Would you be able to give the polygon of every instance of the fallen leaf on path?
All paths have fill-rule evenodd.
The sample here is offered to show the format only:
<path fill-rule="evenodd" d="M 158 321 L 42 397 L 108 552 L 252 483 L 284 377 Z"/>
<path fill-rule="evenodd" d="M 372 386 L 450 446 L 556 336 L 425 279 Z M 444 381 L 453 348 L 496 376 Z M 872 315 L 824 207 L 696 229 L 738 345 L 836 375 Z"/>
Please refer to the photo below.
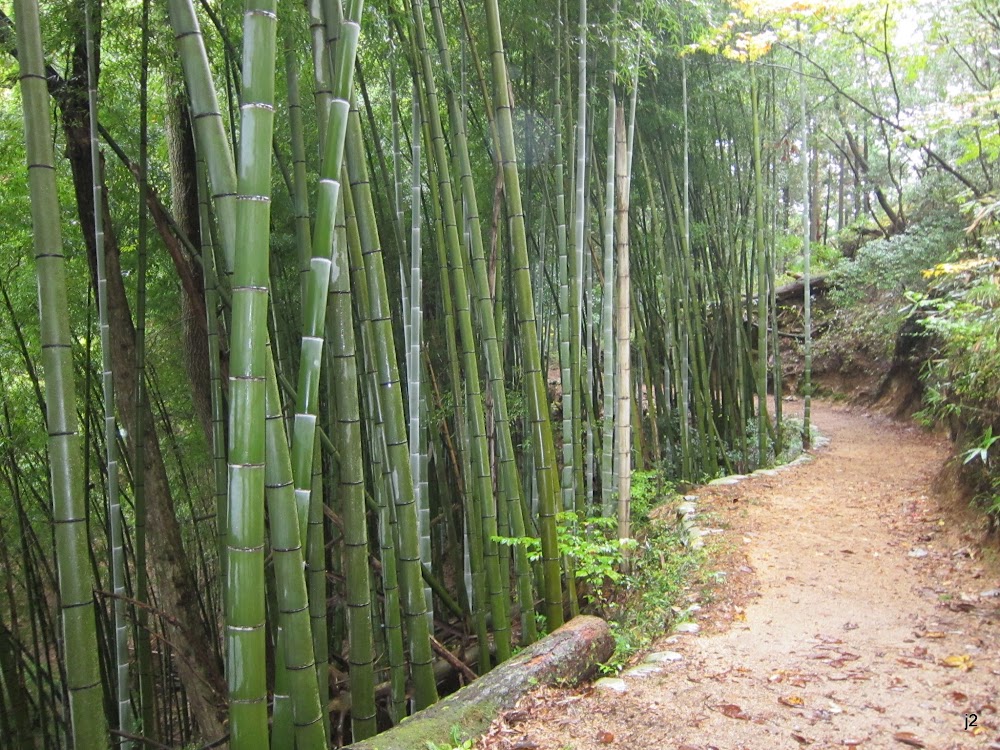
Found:
<path fill-rule="evenodd" d="M 973 667 L 973 663 L 971 657 L 965 653 L 961 655 L 953 655 L 945 657 L 941 662 L 942 665 L 948 667 L 961 669 L 963 671 L 970 671 Z"/>
<path fill-rule="evenodd" d="M 947 635 L 943 632 L 939 631 L 929 631 L 922 634 L 916 633 L 917 637 L 933 639 L 940 639 L 945 637 Z"/>
<path fill-rule="evenodd" d="M 746 713 L 738 706 L 734 704 L 720 704 L 714 707 L 726 716 L 733 719 L 749 720 L 750 716 Z"/>
<path fill-rule="evenodd" d="M 792 733 L 792 738 L 802 745 L 809 745 L 816 741 L 799 734 Z"/>
<path fill-rule="evenodd" d="M 921 748 L 925 748 L 927 745 L 911 732 L 904 731 L 894 733 L 893 738 L 897 741 L 912 747 Z"/>
<path fill-rule="evenodd" d="M 804 705 L 804 700 L 799 696 L 796 695 L 778 697 L 778 701 L 782 704 L 789 707 L 800 707 Z"/>
<path fill-rule="evenodd" d="M 603 744 L 610 744 L 614 742 L 614 736 L 611 732 L 603 731 L 598 734 L 599 741 Z"/>
<path fill-rule="evenodd" d="M 957 691 L 953 691 L 951 694 L 952 699 L 956 702 L 960 703 L 964 703 L 968 700 L 968 696 L 961 692 Z"/>

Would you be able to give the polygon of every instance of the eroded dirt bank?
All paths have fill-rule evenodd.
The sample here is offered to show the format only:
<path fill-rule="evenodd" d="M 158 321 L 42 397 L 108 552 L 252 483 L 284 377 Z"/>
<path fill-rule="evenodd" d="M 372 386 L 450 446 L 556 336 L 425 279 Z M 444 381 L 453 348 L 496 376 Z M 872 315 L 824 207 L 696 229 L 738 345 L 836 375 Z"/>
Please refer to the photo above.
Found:
<path fill-rule="evenodd" d="M 963 526 L 967 516 L 936 495 L 931 487 L 947 456 L 948 445 L 918 429 L 864 411 L 817 404 L 814 419 L 830 442 L 811 462 L 771 476 L 756 476 L 738 484 L 699 490 L 702 526 L 723 529 L 711 537 L 715 553 L 709 564 L 726 581 L 692 617 L 700 632 L 666 635 L 654 651 L 672 653 L 646 676 L 625 676 L 623 692 L 592 688 L 538 693 L 494 727 L 481 745 L 492 750 L 558 750 L 619 747 L 736 750 L 740 748 L 1000 748 L 1000 725 L 995 708 L 1000 677 L 1000 585 L 995 558 L 981 550 Z"/>

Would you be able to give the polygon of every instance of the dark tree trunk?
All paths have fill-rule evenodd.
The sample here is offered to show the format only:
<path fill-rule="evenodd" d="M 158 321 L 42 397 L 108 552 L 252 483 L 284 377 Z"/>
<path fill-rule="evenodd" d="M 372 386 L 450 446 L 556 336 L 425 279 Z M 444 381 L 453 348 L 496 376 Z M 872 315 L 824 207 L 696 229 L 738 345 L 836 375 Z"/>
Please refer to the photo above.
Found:
<path fill-rule="evenodd" d="M 181 84 L 168 75 L 166 82 L 168 93 L 167 111 L 165 120 L 171 179 L 171 208 L 177 226 L 195 247 L 200 247 L 200 236 L 196 154 L 186 95 Z M 210 444 L 212 433 L 212 420 L 208 341 L 203 292 L 204 287 L 202 270 L 199 264 L 191 262 L 185 254 L 180 257 L 191 277 L 197 295 L 193 300 L 189 293 L 181 293 L 181 319 L 184 341 L 184 363 L 192 390 L 192 397 L 195 414 Z"/>

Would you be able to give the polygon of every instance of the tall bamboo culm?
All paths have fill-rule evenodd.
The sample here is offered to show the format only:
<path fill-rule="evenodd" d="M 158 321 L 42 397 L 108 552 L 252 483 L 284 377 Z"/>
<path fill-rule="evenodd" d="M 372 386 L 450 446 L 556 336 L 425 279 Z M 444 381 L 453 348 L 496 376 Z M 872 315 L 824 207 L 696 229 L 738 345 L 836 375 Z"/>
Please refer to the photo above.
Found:
<path fill-rule="evenodd" d="M 46 396 L 45 408 L 64 658 L 73 748 L 77 750 L 96 750 L 107 748 L 109 741 L 98 662 L 98 647 L 94 610 L 92 568 L 89 561 L 86 498 L 77 412 L 60 215 L 52 141 L 47 77 L 44 66 L 38 4 L 30 0 L 16 0 L 17 39 L 31 208 Z"/>
<path fill-rule="evenodd" d="M 265 579 L 264 572 L 265 394 L 269 268 L 271 141 L 273 133 L 276 6 L 275 2 L 248 0 L 244 17 L 243 95 L 236 213 L 237 229 L 233 258 L 232 321 L 232 350 L 230 363 L 229 498 L 225 619 L 226 663 L 229 691 L 230 743 L 233 750 L 255 750 L 268 735 L 267 687 L 265 669 Z"/>
<path fill-rule="evenodd" d="M 556 519 L 558 504 L 558 470 L 548 406 L 548 399 L 539 348 L 519 174 L 518 170 L 509 87 L 498 1 L 486 0 L 486 10 L 489 35 L 494 98 L 500 146 L 500 154 L 513 250 L 511 262 L 514 282 L 517 321 L 519 326 L 528 413 L 532 431 L 531 440 L 540 501 L 539 522 L 542 552 L 544 603 L 546 620 L 550 631 L 560 626 L 564 621 L 560 559 L 557 540 Z"/>
<path fill-rule="evenodd" d="M 112 606 L 116 674 L 114 684 L 117 712 L 118 729 L 131 734 L 133 722 L 129 684 L 130 660 L 128 641 L 128 627 L 125 615 L 125 556 L 119 486 L 118 433 L 114 407 L 114 393 L 111 364 L 111 338 L 108 317 L 108 308 L 103 221 L 103 193 L 99 170 L 93 172 L 93 195 L 98 287 L 97 291 L 101 349 L 101 375 L 104 412 L 104 438 L 108 484 L 107 488 L 109 537 L 111 544 L 111 577 L 115 599 Z M 92 165 L 101 164 L 98 133 L 98 77 L 94 39 L 93 3 L 88 0 L 85 5 L 85 17 L 88 81 L 88 107 L 90 122 L 90 154 Z M 130 740 L 122 743 L 122 750 L 130 750 L 135 744 Z"/>

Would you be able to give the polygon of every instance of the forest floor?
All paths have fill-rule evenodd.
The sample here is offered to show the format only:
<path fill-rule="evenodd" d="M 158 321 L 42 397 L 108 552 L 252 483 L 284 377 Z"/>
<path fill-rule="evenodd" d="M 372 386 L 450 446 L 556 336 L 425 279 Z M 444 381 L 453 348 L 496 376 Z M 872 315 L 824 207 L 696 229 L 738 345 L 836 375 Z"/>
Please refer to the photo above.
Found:
<path fill-rule="evenodd" d="M 1000 748 L 1000 565 L 993 547 L 978 544 L 984 537 L 965 501 L 939 489 L 936 481 L 950 452 L 947 442 L 916 427 L 861 409 L 817 403 L 813 410 L 816 426 L 831 442 L 810 461 L 769 476 L 754 476 L 732 486 L 711 486 L 698 489 L 699 525 L 721 529 L 710 537 L 708 567 L 722 583 L 700 591 L 701 608 L 691 615 L 698 632 L 665 634 L 651 651 L 664 661 L 605 687 L 537 690 L 495 723 L 477 747 L 487 750 L 587 750 L 601 748 L 707 750 L 810 748 Z"/>

